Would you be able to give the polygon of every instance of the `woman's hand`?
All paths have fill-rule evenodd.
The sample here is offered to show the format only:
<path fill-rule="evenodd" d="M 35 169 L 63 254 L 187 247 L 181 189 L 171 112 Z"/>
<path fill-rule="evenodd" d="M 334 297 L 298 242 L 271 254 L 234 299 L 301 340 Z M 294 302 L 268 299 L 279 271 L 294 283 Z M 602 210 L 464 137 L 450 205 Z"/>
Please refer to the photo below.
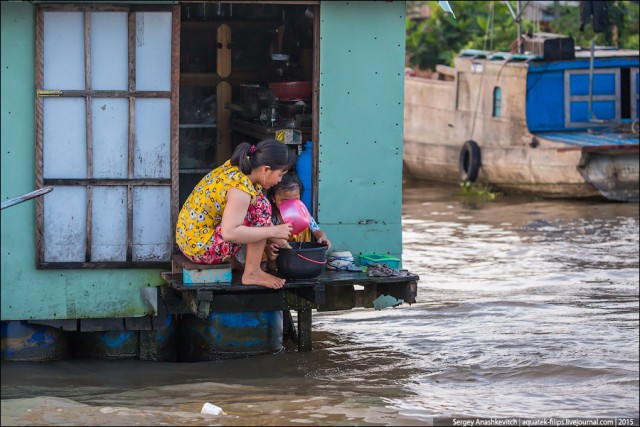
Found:
<path fill-rule="evenodd" d="M 283 239 L 287 240 L 291 237 L 292 233 L 292 225 L 288 223 L 284 223 L 286 224 L 281 224 L 272 227 L 273 231 L 271 238 L 272 237 L 278 239 Z"/>

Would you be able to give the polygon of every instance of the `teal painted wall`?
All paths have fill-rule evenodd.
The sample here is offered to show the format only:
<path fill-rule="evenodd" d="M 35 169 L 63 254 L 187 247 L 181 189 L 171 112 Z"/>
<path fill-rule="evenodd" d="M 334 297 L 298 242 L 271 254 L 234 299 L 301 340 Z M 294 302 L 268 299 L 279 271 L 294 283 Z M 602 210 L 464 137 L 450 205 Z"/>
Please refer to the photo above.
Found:
<path fill-rule="evenodd" d="M 319 168 L 318 219 L 335 247 L 349 249 L 356 255 L 362 252 L 388 253 L 400 257 L 402 250 L 401 215 L 403 98 L 405 34 L 405 1 L 321 2 Z M 157 270 L 35 270 L 35 206 L 33 200 L 3 210 L 1 216 L 1 320 L 122 317 L 144 315 L 147 311 L 140 295 L 140 288 L 164 284 Z M 27 2 L 11 3 L 1 2 L 1 199 L 6 200 L 34 190 L 35 181 L 34 160 L 34 6 Z"/>
<path fill-rule="evenodd" d="M 340 2 L 328 1 L 321 4 L 320 42 L 319 145 L 318 221 L 327 234 L 335 249 L 348 249 L 356 256 L 362 252 L 388 253 L 399 258 L 402 252 L 401 218 L 402 184 L 404 73 L 406 3 L 402 1 L 388 1 Z"/>
<path fill-rule="evenodd" d="M 163 284 L 158 270 L 35 270 L 35 204 L 32 200 L 1 210 L 1 320 L 123 317 L 144 315 L 147 311 L 140 295 L 140 287 Z M 2 2 L 1 7 L 1 163 L 1 197 L 3 201 L 35 190 L 34 149 L 34 95 L 35 7 L 27 2 L 12 3 Z"/>

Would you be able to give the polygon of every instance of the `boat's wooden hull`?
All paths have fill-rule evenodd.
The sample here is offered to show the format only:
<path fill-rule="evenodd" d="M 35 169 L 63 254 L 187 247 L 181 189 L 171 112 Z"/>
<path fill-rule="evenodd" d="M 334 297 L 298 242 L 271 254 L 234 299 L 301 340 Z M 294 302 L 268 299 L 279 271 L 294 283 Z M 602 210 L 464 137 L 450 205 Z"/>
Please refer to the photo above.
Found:
<path fill-rule="evenodd" d="M 582 154 L 578 151 L 559 154 L 557 149 L 537 150 L 534 155 L 525 147 L 506 148 L 486 146 L 482 148 L 482 164 L 477 181 L 489 183 L 503 191 L 533 193 L 545 197 L 597 197 L 601 193 L 592 185 L 586 182 L 577 169 Z M 404 166 L 407 173 L 415 178 L 429 180 L 448 182 L 462 182 L 459 168 L 459 160 L 461 145 L 448 145 L 428 143 L 421 141 L 413 141 L 405 139 L 404 152 Z"/>
<path fill-rule="evenodd" d="M 478 101 L 470 89 L 460 90 L 455 86 L 461 83 L 415 78 L 405 78 L 404 169 L 409 175 L 421 179 L 448 182 L 463 182 L 459 164 L 461 150 L 466 140 L 474 140 L 481 149 L 481 164 L 477 180 L 488 183 L 506 192 L 526 192 L 545 197 L 575 198 L 602 196 L 615 200 L 637 200 L 638 167 L 638 155 L 628 152 L 621 155 L 601 156 L 589 175 L 583 167 L 594 154 L 584 152 L 582 147 L 569 145 L 534 135 L 527 128 L 524 110 L 524 88 L 506 91 L 511 98 L 505 99 L 504 104 L 511 107 L 502 117 L 493 117 L 484 113 L 490 106 L 474 109 L 472 105 Z M 501 84 L 523 85 L 518 80 L 526 70 L 512 70 L 503 74 Z M 621 192 L 615 189 L 616 170 L 625 171 Z M 590 176 L 596 176 L 600 185 L 595 185 Z M 635 195 L 631 187 L 628 182 L 635 183 Z M 468 82 L 462 86 L 468 88 L 474 86 Z"/>

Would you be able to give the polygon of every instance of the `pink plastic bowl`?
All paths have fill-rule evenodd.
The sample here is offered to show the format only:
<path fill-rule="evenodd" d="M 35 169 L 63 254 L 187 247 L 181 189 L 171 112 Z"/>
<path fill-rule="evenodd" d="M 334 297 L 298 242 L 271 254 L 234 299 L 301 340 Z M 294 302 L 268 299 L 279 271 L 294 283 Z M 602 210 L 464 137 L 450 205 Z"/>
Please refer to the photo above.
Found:
<path fill-rule="evenodd" d="M 302 201 L 298 199 L 291 199 L 283 202 L 280 205 L 280 212 L 284 222 L 292 224 L 293 234 L 298 234 L 308 228 L 310 223 L 310 215 L 306 207 Z"/>

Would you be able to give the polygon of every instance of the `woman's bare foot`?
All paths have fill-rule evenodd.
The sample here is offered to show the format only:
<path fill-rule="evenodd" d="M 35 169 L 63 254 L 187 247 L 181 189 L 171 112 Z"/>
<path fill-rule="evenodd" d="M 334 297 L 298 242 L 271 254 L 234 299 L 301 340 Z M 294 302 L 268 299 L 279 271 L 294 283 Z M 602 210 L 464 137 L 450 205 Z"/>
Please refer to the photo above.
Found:
<path fill-rule="evenodd" d="M 279 289 L 283 287 L 285 283 L 285 279 L 282 279 L 265 272 L 261 270 L 253 271 L 249 271 L 245 269 L 245 270 L 242 276 L 242 283 L 245 285 L 256 285 L 274 289 Z"/>

